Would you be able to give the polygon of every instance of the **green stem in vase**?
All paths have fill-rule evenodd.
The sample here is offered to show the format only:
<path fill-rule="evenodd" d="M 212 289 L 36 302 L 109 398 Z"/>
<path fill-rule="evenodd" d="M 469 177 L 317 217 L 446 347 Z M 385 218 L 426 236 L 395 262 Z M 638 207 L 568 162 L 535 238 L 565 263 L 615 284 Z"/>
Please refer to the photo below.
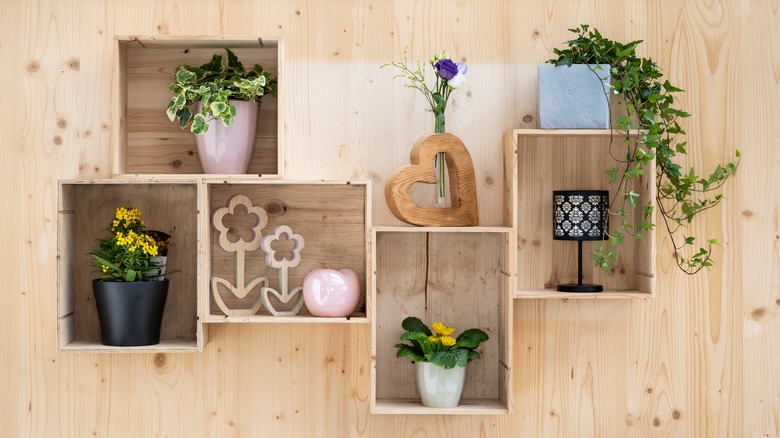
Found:
<path fill-rule="evenodd" d="M 446 196 L 445 181 L 445 156 L 444 152 L 437 152 L 435 167 L 437 174 L 437 204 L 443 204 Z M 444 104 L 439 104 L 441 111 L 434 111 L 435 119 L 435 133 L 445 133 L 445 120 L 444 107 L 447 102 L 441 102 Z"/>

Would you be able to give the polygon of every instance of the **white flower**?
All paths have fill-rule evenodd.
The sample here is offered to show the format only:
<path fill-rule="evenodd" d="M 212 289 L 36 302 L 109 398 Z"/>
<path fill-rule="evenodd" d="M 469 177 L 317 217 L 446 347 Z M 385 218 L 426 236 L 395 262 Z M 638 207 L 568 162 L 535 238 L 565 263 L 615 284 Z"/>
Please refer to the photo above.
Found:
<path fill-rule="evenodd" d="M 466 82 L 465 74 L 459 73 L 447 81 L 447 83 L 451 88 L 456 89 Z"/>

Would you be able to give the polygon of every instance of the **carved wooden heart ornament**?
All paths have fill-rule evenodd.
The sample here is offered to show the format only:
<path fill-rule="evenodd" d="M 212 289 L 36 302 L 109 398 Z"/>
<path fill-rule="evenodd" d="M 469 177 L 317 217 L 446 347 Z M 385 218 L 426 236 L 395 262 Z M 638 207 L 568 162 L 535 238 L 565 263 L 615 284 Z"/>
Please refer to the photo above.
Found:
<path fill-rule="evenodd" d="M 430 135 L 420 140 L 414 145 L 410 154 L 410 164 L 397 169 L 391 176 L 385 186 L 385 196 L 391 212 L 400 220 L 413 225 L 430 226 L 475 226 L 479 224 L 475 174 L 470 155 L 462 141 L 452 134 L 443 133 Z M 412 200 L 411 190 L 414 183 L 436 184 L 434 158 L 438 152 L 444 152 L 448 170 L 452 208 L 426 208 L 417 206 Z"/>

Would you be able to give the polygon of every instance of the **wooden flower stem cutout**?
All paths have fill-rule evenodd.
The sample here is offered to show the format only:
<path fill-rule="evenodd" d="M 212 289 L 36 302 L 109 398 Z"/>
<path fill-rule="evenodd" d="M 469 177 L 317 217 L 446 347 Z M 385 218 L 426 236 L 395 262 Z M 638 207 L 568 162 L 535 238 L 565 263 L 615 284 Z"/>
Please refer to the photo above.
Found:
<path fill-rule="evenodd" d="M 410 153 L 410 164 L 397 169 L 388 180 L 385 186 L 385 196 L 391 212 L 400 220 L 413 225 L 430 226 L 475 226 L 479 224 L 475 173 L 469 152 L 459 138 L 451 134 L 444 133 L 430 135 L 417 142 Z M 436 184 L 436 177 L 433 163 L 438 152 L 444 152 L 448 169 L 452 207 L 446 208 L 426 208 L 417 206 L 412 200 L 411 191 L 413 184 L 418 183 Z"/>
<path fill-rule="evenodd" d="M 273 233 L 262 238 L 261 246 L 266 255 L 265 261 L 268 266 L 278 269 L 278 275 L 279 289 L 278 291 L 270 287 L 265 286 L 261 288 L 262 299 L 265 306 L 266 310 L 275 316 L 287 316 L 296 315 L 301 309 L 303 302 L 302 286 L 296 287 L 288 291 L 288 268 L 294 268 L 301 262 L 300 251 L 304 248 L 305 242 L 302 236 L 298 234 L 294 234 L 290 227 L 286 225 L 280 225 L 274 228 Z M 290 261 L 283 257 L 280 261 L 276 259 L 276 252 L 272 247 L 272 242 L 280 240 L 282 234 L 286 235 L 288 239 L 293 240 L 295 244 L 291 251 L 292 255 Z M 297 298 L 293 306 L 288 311 L 277 311 L 272 305 L 269 299 L 269 293 L 273 294 L 278 300 L 285 304 L 289 303 L 297 294 Z"/>
<path fill-rule="evenodd" d="M 212 219 L 212 224 L 219 232 L 218 243 L 223 250 L 235 253 L 235 285 L 220 277 L 211 277 L 211 291 L 217 305 L 226 316 L 248 316 L 256 314 L 262 305 L 261 299 L 262 289 L 253 303 L 248 308 L 232 309 L 226 305 L 219 292 L 218 285 L 222 285 L 239 299 L 244 299 L 257 285 L 266 286 L 269 280 L 265 277 L 255 277 L 245 283 L 245 252 L 254 251 L 260 247 L 262 235 L 261 231 L 266 225 L 268 221 L 266 210 L 258 206 L 253 206 L 250 199 L 244 195 L 236 195 L 230 199 L 228 206 L 216 210 Z M 251 229 L 253 236 L 248 242 L 240 238 L 235 242 L 231 242 L 228 238 L 228 227 L 223 224 L 224 217 L 228 214 L 234 214 L 236 209 L 239 205 L 244 207 L 248 214 L 257 216 L 257 222 Z"/>

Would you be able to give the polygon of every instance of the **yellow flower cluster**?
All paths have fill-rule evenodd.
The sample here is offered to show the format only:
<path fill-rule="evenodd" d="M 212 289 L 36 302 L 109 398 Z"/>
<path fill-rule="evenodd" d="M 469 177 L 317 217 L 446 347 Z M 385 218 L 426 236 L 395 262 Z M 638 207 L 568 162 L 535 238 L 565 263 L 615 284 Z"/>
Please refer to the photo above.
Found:
<path fill-rule="evenodd" d="M 139 234 L 129 229 L 126 234 L 120 231 L 116 233 L 117 246 L 125 247 L 131 252 L 135 252 L 139 247 L 146 254 L 153 257 L 158 255 L 158 248 L 156 243 L 152 237 L 145 234 Z"/>
<path fill-rule="evenodd" d="M 456 339 L 449 336 L 457 329 L 448 327 L 441 322 L 434 322 L 431 327 L 435 333 L 440 336 L 429 336 L 429 341 L 431 344 L 440 343 L 444 346 L 450 347 L 456 344 Z"/>
<path fill-rule="evenodd" d="M 437 334 L 444 336 L 448 336 L 452 334 L 452 333 L 457 329 L 448 327 L 441 322 L 434 322 L 431 327 Z"/>
<path fill-rule="evenodd" d="M 441 343 L 443 346 L 450 347 L 456 344 L 456 339 L 447 335 L 442 336 L 429 336 L 428 339 L 431 344 Z"/>
<path fill-rule="evenodd" d="M 120 207 L 116 209 L 115 218 L 112 223 L 112 231 L 116 231 L 117 228 L 126 228 L 136 224 L 143 226 L 144 222 L 141 218 L 141 213 L 138 209 L 130 207 Z"/>

